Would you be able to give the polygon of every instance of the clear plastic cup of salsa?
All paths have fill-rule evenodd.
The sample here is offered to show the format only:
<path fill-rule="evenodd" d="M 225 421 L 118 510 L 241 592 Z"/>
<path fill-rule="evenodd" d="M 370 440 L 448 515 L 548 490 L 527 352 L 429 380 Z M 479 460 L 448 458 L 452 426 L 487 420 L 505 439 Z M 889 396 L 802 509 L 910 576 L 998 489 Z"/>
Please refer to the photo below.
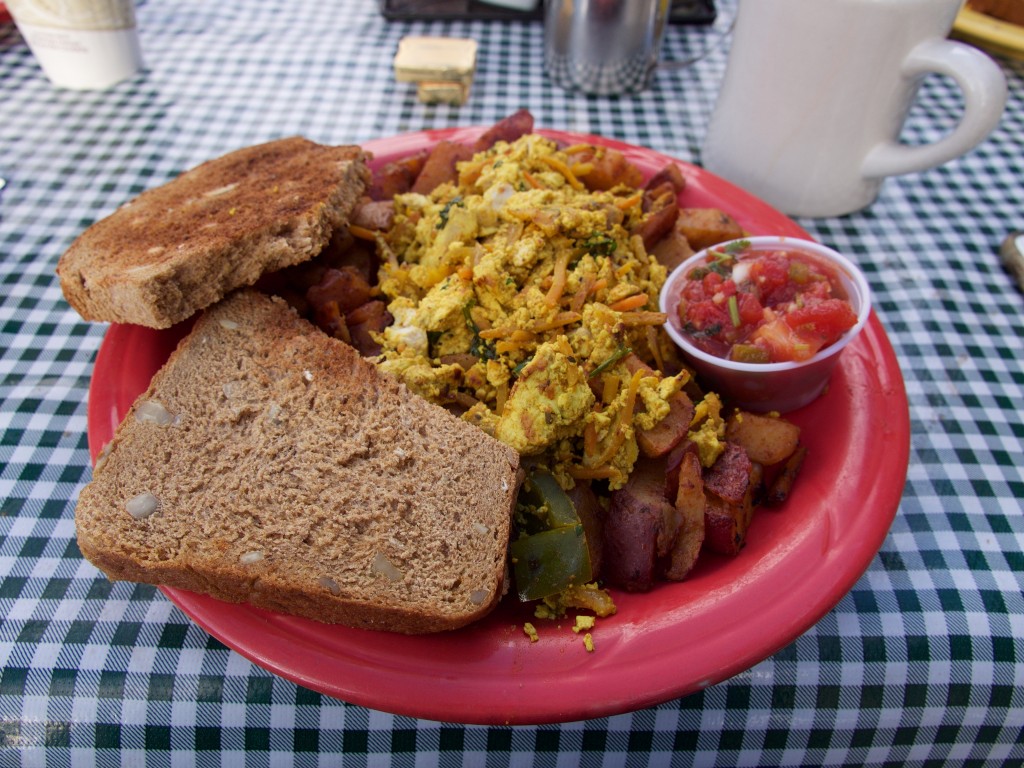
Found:
<path fill-rule="evenodd" d="M 660 295 L 661 310 L 668 315 L 666 330 L 706 388 L 717 392 L 731 405 L 755 411 L 784 413 L 805 406 L 823 393 L 842 350 L 863 328 L 871 312 L 869 287 L 861 271 L 841 254 L 817 242 L 782 236 L 757 236 L 720 244 L 696 253 L 670 273 Z"/>

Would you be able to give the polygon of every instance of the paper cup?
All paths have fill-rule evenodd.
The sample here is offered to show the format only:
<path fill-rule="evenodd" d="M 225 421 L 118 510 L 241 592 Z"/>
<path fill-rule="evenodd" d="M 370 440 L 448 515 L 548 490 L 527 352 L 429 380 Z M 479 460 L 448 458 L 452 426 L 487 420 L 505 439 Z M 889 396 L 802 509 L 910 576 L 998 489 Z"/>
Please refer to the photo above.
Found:
<path fill-rule="evenodd" d="M 58 87 L 81 90 L 107 88 L 134 75 L 141 69 L 142 59 L 132 3 L 128 0 L 9 0 L 8 7 L 17 26 L 48 79 Z"/>

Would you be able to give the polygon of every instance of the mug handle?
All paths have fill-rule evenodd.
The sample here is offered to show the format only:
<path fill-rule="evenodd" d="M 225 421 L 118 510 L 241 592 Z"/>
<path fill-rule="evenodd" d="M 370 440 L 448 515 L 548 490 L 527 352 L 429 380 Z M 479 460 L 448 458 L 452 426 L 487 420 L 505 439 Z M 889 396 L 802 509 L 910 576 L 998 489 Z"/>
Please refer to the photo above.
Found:
<path fill-rule="evenodd" d="M 914 48 L 904 63 L 904 75 L 911 77 L 934 73 L 948 75 L 956 81 L 964 94 L 964 113 L 955 130 L 935 143 L 911 146 L 892 141 L 878 145 L 869 152 L 862 165 L 862 175 L 867 179 L 912 173 L 935 167 L 966 153 L 987 137 L 999 122 L 1007 100 L 1007 87 L 1005 77 L 999 66 L 984 53 L 968 45 L 943 39 L 925 41 Z"/>

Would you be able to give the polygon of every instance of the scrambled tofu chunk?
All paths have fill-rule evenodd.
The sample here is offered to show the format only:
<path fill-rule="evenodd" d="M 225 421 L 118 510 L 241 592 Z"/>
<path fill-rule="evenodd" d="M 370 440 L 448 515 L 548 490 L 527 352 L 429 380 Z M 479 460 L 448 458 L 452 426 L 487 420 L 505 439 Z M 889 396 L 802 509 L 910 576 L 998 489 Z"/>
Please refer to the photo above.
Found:
<path fill-rule="evenodd" d="M 571 350 L 563 343 L 547 343 L 540 346 L 532 359 L 523 369 L 506 402 L 494 435 L 525 455 L 540 453 L 563 437 L 574 432 L 576 423 L 590 410 L 596 399 L 589 387 L 585 373 L 571 356 Z"/>
<path fill-rule="evenodd" d="M 718 395 L 714 393 L 709 393 L 696 406 L 695 412 L 688 437 L 697 447 L 701 465 L 710 468 L 725 450 L 725 436 L 726 424 L 721 415 L 722 403 Z"/>

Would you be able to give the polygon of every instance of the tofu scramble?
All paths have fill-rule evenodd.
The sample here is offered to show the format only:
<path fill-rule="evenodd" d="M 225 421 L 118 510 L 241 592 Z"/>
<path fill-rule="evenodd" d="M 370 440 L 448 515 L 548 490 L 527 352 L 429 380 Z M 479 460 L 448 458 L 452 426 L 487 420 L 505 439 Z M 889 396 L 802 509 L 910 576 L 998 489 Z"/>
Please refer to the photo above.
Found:
<path fill-rule="evenodd" d="M 546 138 L 530 133 L 510 143 L 502 141 L 457 166 L 457 182 L 445 182 L 428 194 L 409 192 L 395 196 L 393 226 L 377 240 L 386 257 L 378 274 L 394 322 L 380 333 L 378 365 L 426 399 L 463 410 L 463 417 L 549 469 L 566 489 L 578 479 L 606 480 L 611 491 L 624 485 L 639 456 L 637 431 L 652 428 L 669 413 L 669 399 L 687 383 L 688 372 L 664 376 L 657 365 L 666 351 L 657 301 L 667 270 L 645 248 L 642 236 L 635 233 L 645 214 L 639 177 L 594 192 L 582 184 L 595 149 L 587 144 L 562 148 Z M 630 371 L 626 356 L 652 361 L 652 365 Z"/>

